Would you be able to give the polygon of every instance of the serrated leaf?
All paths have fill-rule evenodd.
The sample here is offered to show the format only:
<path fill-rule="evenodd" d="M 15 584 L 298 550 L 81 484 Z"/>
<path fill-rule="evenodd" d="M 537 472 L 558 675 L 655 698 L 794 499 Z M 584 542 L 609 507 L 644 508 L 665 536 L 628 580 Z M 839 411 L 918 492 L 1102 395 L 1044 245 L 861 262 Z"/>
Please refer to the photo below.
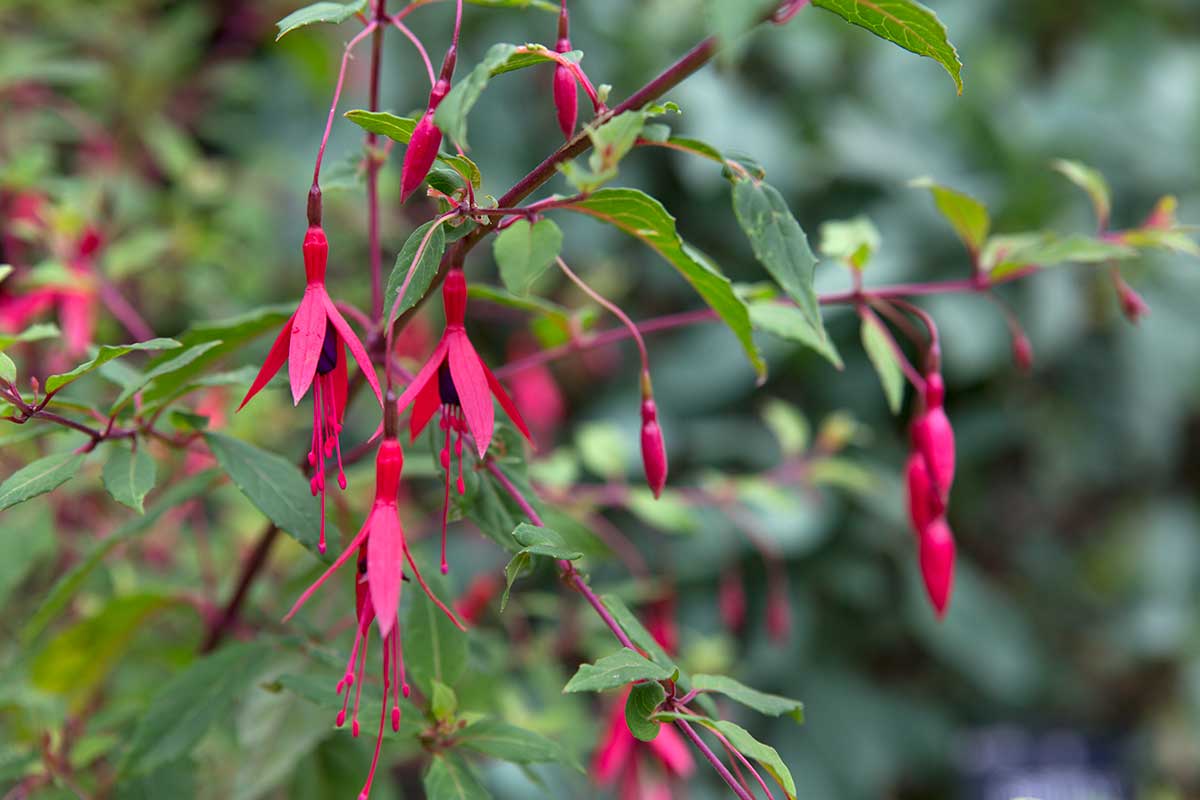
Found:
<path fill-rule="evenodd" d="M 402 630 L 404 653 L 409 673 L 424 694 L 431 695 L 434 680 L 453 687 L 465 670 L 467 657 L 467 634 L 457 628 L 451 620 L 418 589 L 412 593 L 413 601 Z"/>
<path fill-rule="evenodd" d="M 856 270 L 864 269 L 871 256 L 879 249 L 881 242 L 881 235 L 871 220 L 863 215 L 851 219 L 827 221 L 820 226 L 820 252 L 826 256 L 840 259 Z"/>
<path fill-rule="evenodd" d="M 468 726 L 455 735 L 455 740 L 458 745 L 492 757 L 518 764 L 560 762 L 567 760 L 564 751 L 558 743 L 539 734 L 496 719 L 483 719 Z"/>
<path fill-rule="evenodd" d="M 55 392 L 93 370 L 112 360 L 136 351 L 151 351 L 175 349 L 181 347 L 181 343 L 173 339 L 163 338 L 156 338 L 151 340 L 125 345 L 112 346 L 108 345 L 101 346 L 93 358 L 77 366 L 68 372 L 49 376 L 45 383 L 45 389 L 48 393 Z"/>
<path fill-rule="evenodd" d="M 843 369 L 843 363 L 839 353 L 829 337 L 820 338 L 799 308 L 772 300 L 750 303 L 749 308 L 751 320 L 755 328 L 788 341 L 800 344 L 815 351 L 839 370 Z"/>
<path fill-rule="evenodd" d="M 649 680 L 657 681 L 671 678 L 674 673 L 662 666 L 653 662 L 631 649 L 625 648 L 613 654 L 602 658 L 593 664 L 583 663 L 563 689 L 564 694 L 587 691 L 600 691 L 620 687 L 636 681 Z"/>
<path fill-rule="evenodd" d="M 775 188 L 764 182 L 752 180 L 737 180 L 732 185 L 733 207 L 739 224 L 749 240 L 756 258 L 796 304 L 811 327 L 817 341 L 825 341 L 825 335 L 819 304 L 813 284 L 817 260 L 810 248 L 805 234 L 789 209 L 785 200 Z"/>
<path fill-rule="evenodd" d="M 869 314 L 863 317 L 860 330 L 863 346 L 880 380 L 889 408 L 893 414 L 899 414 L 902 404 L 905 378 L 899 361 L 890 343 L 888 334 L 876 316 Z"/>
<path fill-rule="evenodd" d="M 398 292 L 415 261 L 417 265 L 397 311 L 397 316 L 416 306 L 429 289 L 437 273 L 446 246 L 444 230 L 437 220 L 433 220 L 418 227 L 409 236 L 397 257 L 386 286 L 384 308 L 389 314 Z M 438 226 L 430 232 L 433 225 Z"/>
<path fill-rule="evenodd" d="M 486 800 L 492 796 L 481 782 L 475 772 L 462 756 L 451 750 L 444 750 L 434 754 L 423 780 L 427 800 Z"/>
<path fill-rule="evenodd" d="M 0 511 L 53 490 L 72 478 L 78 471 L 87 456 L 81 453 L 63 452 L 44 457 L 33 462 L 11 474 L 0 486 Z"/>
<path fill-rule="evenodd" d="M 339 24 L 349 19 L 366 8 L 367 0 L 355 0 L 349 3 L 327 2 L 317 2 L 293 12 L 284 17 L 276 23 L 278 31 L 275 41 L 279 41 L 285 35 L 298 28 L 317 23 Z"/>
<path fill-rule="evenodd" d="M 791 717 L 798 722 L 803 722 L 803 703 L 789 698 L 761 692 L 726 676 L 703 674 L 694 674 L 692 688 L 698 691 L 720 693 L 763 714 L 775 717 L 786 715 Z"/>
<path fill-rule="evenodd" d="M 986 207 L 976 199 L 966 194 L 939 184 L 927 177 L 912 180 L 909 185 L 915 188 L 925 188 L 931 192 L 938 210 L 952 226 L 969 251 L 977 256 L 983 247 L 990 229 L 990 218 Z"/>
<path fill-rule="evenodd" d="M 702 254 L 684 244 L 676 231 L 675 220 L 657 200 L 636 189 L 622 188 L 608 188 L 599 190 L 587 198 L 566 208 L 604 221 L 641 240 L 674 266 L 736 336 L 759 377 L 765 377 L 766 366 L 753 342 L 752 327 L 747 306 L 735 293 L 729 280 Z"/>
<path fill-rule="evenodd" d="M 136 452 L 121 443 L 110 448 L 110 453 L 102 472 L 102 480 L 105 487 L 114 500 L 135 510 L 140 514 L 144 512 L 144 498 L 153 488 L 156 482 L 157 470 L 155 461 L 144 448 L 139 448 Z"/>
<path fill-rule="evenodd" d="M 0 333 L 0 350 L 4 350 L 16 343 L 22 343 L 55 338 L 61 335 L 60 329 L 52 323 L 36 323 L 17 334 L 7 333 Z"/>
<path fill-rule="evenodd" d="M 1111 211 L 1110 191 L 1104 176 L 1097 170 L 1078 161 L 1060 159 L 1052 162 L 1052 167 L 1087 194 L 1091 200 L 1100 228 L 1103 229 L 1107 227 Z"/>
<path fill-rule="evenodd" d="M 386 112 L 374 112 L 363 110 L 352 110 L 345 113 L 345 117 L 367 131 L 385 136 L 400 144 L 408 144 L 418 120 L 399 116 Z M 449 167 L 465 181 L 469 181 L 475 188 L 480 188 L 482 177 L 478 167 L 473 160 L 465 156 L 439 153 L 437 159 Z"/>
<path fill-rule="evenodd" d="M 864 29 L 911 52 L 930 58 L 941 64 L 954 81 L 958 94 L 964 91 L 961 76 L 962 65 L 955 48 L 948 39 L 946 28 L 931 10 L 912 0 L 813 0 L 813 5 L 823 8 Z"/>
<path fill-rule="evenodd" d="M 651 681 L 632 686 L 626 701 L 625 716 L 627 727 L 634 737 L 642 741 L 653 741 L 658 735 L 661 723 L 650 719 L 666 696 L 665 690 L 660 683 Z"/>
<path fill-rule="evenodd" d="M 309 485 L 295 465 L 277 455 L 225 434 L 205 431 L 204 438 L 219 464 L 246 498 L 278 527 L 323 561 L 331 561 L 330 555 L 321 555 L 318 548 L 320 533 L 320 506 Z M 327 536 L 335 542 L 340 537 L 332 523 L 327 523 Z"/>
<path fill-rule="evenodd" d="M 124 775 L 144 773 L 160 765 L 187 755 L 215 722 L 224 718 L 236 695 L 252 681 L 270 651 L 267 645 L 253 642 L 230 645 L 215 653 L 199 658 L 161 687 L 150 700 L 145 713 L 139 720 L 119 770 Z"/>
<path fill-rule="evenodd" d="M 527 295 L 536 279 L 555 261 L 561 251 L 564 236 L 558 225 L 549 219 L 543 219 L 531 224 L 529 220 L 518 220 L 499 233 L 494 240 L 493 252 L 503 281 L 507 289 L 515 295 Z"/>

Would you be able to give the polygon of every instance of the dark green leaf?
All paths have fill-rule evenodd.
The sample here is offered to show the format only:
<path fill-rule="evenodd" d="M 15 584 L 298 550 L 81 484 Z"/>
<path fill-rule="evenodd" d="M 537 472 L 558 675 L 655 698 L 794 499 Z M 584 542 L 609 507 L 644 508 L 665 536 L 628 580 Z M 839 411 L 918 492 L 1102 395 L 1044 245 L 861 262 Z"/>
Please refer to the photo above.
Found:
<path fill-rule="evenodd" d="M 280 40 L 286 34 L 298 28 L 316 23 L 327 23 L 338 24 L 349 19 L 366 8 L 368 0 L 355 0 L 347 3 L 329 2 L 317 2 L 293 12 L 284 17 L 276 23 L 278 31 L 276 41 Z"/>
<path fill-rule="evenodd" d="M 665 690 L 660 683 L 651 681 L 632 686 L 625 705 L 625 719 L 630 732 L 639 740 L 648 742 L 654 740 L 659 733 L 660 723 L 650 719 L 666 696 Z"/>
<path fill-rule="evenodd" d="M 71 452 L 63 452 L 44 457 L 29 464 L 10 475 L 0 486 L 0 511 L 55 489 L 73 477 L 78 471 L 86 456 Z"/>
<path fill-rule="evenodd" d="M 485 88 L 494 70 L 504 65 L 517 49 L 515 45 L 500 43 L 492 46 L 485 55 L 484 59 L 462 80 L 455 84 L 436 110 L 434 120 L 435 124 L 458 146 L 464 150 L 468 149 L 467 136 L 467 117 L 471 109 Z"/>
<path fill-rule="evenodd" d="M 61 331 L 57 326 L 51 323 L 39 323 L 30 326 L 19 333 L 0 333 L 0 350 L 4 350 L 13 344 L 44 340 L 61 336 Z"/>
<path fill-rule="evenodd" d="M 717 38 L 722 54 L 729 54 L 733 52 L 733 45 L 739 37 L 757 25 L 769 10 L 778 5 L 777 0 L 740 0 L 733 2 L 726 0 L 705 0 L 704 5 L 706 20 L 710 29 Z"/>
<path fill-rule="evenodd" d="M 862 318 L 861 329 L 861 336 L 864 348 L 879 377 L 889 408 L 893 414 L 898 414 L 902 405 L 905 379 L 901 366 L 889 340 L 890 334 L 883 328 L 883 324 L 875 315 L 866 315 Z"/>
<path fill-rule="evenodd" d="M 523 547 L 510 560 L 505 569 L 506 586 L 501 598 L 500 611 L 505 609 L 515 580 L 529 568 L 532 563 L 533 556 L 542 556 L 554 559 L 575 560 L 582 557 L 582 553 L 567 546 L 563 537 L 554 530 L 525 523 L 520 523 L 513 532 L 513 538 Z"/>
<path fill-rule="evenodd" d="M 268 645 L 260 643 L 242 643 L 229 646 L 195 661 L 160 688 L 155 694 L 133 732 L 129 748 L 120 766 L 119 772 L 126 775 L 144 773 L 189 754 L 214 723 L 224 718 L 236 695 L 253 680 L 269 651 Z"/>
<path fill-rule="evenodd" d="M 912 187 L 929 189 L 940 212 L 950 223 L 970 252 L 976 255 L 980 252 L 988 235 L 990 227 L 990 219 L 986 207 L 977 200 L 965 194 L 938 184 L 928 178 L 920 178 L 909 183 Z"/>
<path fill-rule="evenodd" d="M 395 317 L 416 306 L 432 284 L 445 249 L 445 236 L 442 225 L 435 219 L 420 226 L 411 233 L 397 257 L 393 269 L 388 278 L 385 296 L 384 308 L 390 312 L 397 294 L 409 271 L 415 263 L 415 270 L 395 315 Z"/>
<path fill-rule="evenodd" d="M 413 593 L 413 601 L 402 632 L 405 658 L 409 673 L 424 694 L 431 695 L 434 680 L 453 687 L 466 668 L 467 654 L 467 634 L 457 628 L 454 624 L 418 587 Z"/>
<path fill-rule="evenodd" d="M 139 391 L 159 378 L 168 378 L 188 368 L 208 352 L 220 346 L 222 342 L 218 340 L 203 343 L 190 347 L 174 356 L 165 360 L 159 360 L 137 379 L 124 388 L 110 408 L 109 413 L 114 414 L 119 410 Z"/>
<path fill-rule="evenodd" d="M 813 4 L 836 14 L 851 23 L 916 54 L 933 59 L 943 66 L 953 79 L 959 95 L 963 89 L 961 76 L 962 64 L 954 47 L 948 40 L 946 28 L 932 11 L 914 0 L 813 0 Z"/>
<path fill-rule="evenodd" d="M 320 507 L 309 486 L 295 465 L 279 456 L 227 435 L 206 431 L 203 437 L 222 468 L 241 492 L 277 526 L 322 560 L 329 561 L 330 556 L 320 554 L 318 547 L 320 535 Z M 337 542 L 339 535 L 330 522 L 327 527 L 327 537 Z"/>
<path fill-rule="evenodd" d="M 794 780 L 789 770 L 775 749 L 760 742 L 742 728 L 734 723 L 698 715 L 673 712 L 660 712 L 652 716 L 654 720 L 662 722 L 683 722 L 695 725 L 700 725 L 723 735 L 738 751 L 760 763 L 785 792 L 789 800 L 795 800 L 796 794 Z"/>
<path fill-rule="evenodd" d="M 110 455 L 103 468 L 102 477 L 105 488 L 116 501 L 133 509 L 140 513 L 144 513 L 143 501 L 147 493 L 153 489 L 157 476 L 156 464 L 145 448 L 140 448 L 135 452 L 129 447 L 122 444 L 117 444 L 110 448 Z"/>
<path fill-rule="evenodd" d="M 615 226 L 646 243 L 676 268 L 735 334 L 759 376 L 764 377 L 766 367 L 753 341 L 752 328 L 747 307 L 735 293 L 730 282 L 700 253 L 684 244 L 675 229 L 675 220 L 658 201 L 638 190 L 626 188 L 600 189 L 583 201 L 569 205 L 568 209 L 595 217 Z"/>
<path fill-rule="evenodd" d="M 555 260 L 561 252 L 563 235 L 559 226 L 549 219 L 538 220 L 535 224 L 523 219 L 515 222 L 499 233 L 494 240 L 494 255 L 503 281 L 508 290 L 516 295 L 526 295 L 536 280 Z"/>
<path fill-rule="evenodd" d="M 734 211 L 740 226 L 750 241 L 755 256 L 773 278 L 796 303 L 811 327 L 817 341 L 824 341 L 825 335 L 818 301 L 813 284 L 817 260 L 810 248 L 805 234 L 787 206 L 786 202 L 776 189 L 765 182 L 752 180 L 736 180 L 732 187 Z"/>
<path fill-rule="evenodd" d="M 599 691 L 620 687 L 636 681 L 647 680 L 659 681 L 671 678 L 675 672 L 647 659 L 630 648 L 624 648 L 614 654 L 603 657 L 593 664 L 582 664 L 563 689 L 564 693 L 591 691 Z"/>
<path fill-rule="evenodd" d="M 777 695 L 760 692 L 726 676 L 702 674 L 694 674 L 692 678 L 692 688 L 698 691 L 718 692 L 765 715 L 776 717 L 786 714 L 799 722 L 803 722 L 803 706 L 801 702 Z"/>
<path fill-rule="evenodd" d="M 514 763 L 531 763 L 560 762 L 565 760 L 564 751 L 559 744 L 537 733 L 494 719 L 483 719 L 468 726 L 455 736 L 457 744 L 483 754 Z"/>
<path fill-rule="evenodd" d="M 435 754 L 423 779 L 423 784 L 427 800 L 486 800 L 492 796 L 481 782 L 472 768 L 462 756 L 452 750 L 444 750 Z"/>
<path fill-rule="evenodd" d="M 175 349 L 181 347 L 181 343 L 172 339 L 162 338 L 157 338 L 146 341 L 127 345 L 111 346 L 107 345 L 100 347 L 95 357 L 65 373 L 52 375 L 46 379 L 45 388 L 48 393 L 56 391 L 95 369 L 114 359 L 135 351 L 149 351 Z"/>

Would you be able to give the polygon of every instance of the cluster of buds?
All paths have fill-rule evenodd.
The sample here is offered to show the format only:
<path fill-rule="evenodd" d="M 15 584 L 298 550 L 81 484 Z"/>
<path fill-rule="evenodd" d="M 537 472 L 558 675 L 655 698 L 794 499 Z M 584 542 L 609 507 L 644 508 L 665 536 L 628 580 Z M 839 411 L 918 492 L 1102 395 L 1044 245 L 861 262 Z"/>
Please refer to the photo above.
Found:
<path fill-rule="evenodd" d="M 945 615 L 952 587 L 955 556 L 954 538 L 946 519 L 948 501 L 955 470 L 955 443 L 953 430 L 944 409 L 944 383 L 937 365 L 936 349 L 931 355 L 931 367 L 926 371 L 921 410 L 911 426 L 912 449 L 906 465 L 906 477 L 909 511 L 914 533 L 918 541 L 921 572 L 928 596 L 939 618 Z"/>

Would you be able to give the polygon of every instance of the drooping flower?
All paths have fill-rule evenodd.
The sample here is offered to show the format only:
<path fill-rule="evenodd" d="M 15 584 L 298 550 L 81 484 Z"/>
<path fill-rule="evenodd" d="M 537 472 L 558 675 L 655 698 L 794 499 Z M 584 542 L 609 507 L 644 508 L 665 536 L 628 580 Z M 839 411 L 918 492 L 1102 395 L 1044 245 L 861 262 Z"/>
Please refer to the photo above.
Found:
<path fill-rule="evenodd" d="M 296 406 L 309 389 L 313 389 L 313 428 L 308 461 L 314 472 L 310 485 L 312 493 L 321 497 L 321 527 L 319 549 L 325 551 L 325 506 L 326 498 L 325 461 L 336 456 L 338 485 L 344 490 L 347 482 L 341 461 L 340 434 L 345 414 L 348 391 L 347 364 L 345 350 L 349 350 L 382 407 L 382 393 L 371 361 L 364 347 L 334 304 L 325 286 L 328 246 L 327 237 L 318 223 L 308 227 L 303 246 L 307 285 L 298 309 L 283 326 L 259 372 L 238 408 L 239 411 L 272 379 L 286 360 L 293 402 Z"/>
<path fill-rule="evenodd" d="M 577 123 L 578 109 L 577 82 L 573 70 L 559 63 L 555 69 L 553 84 L 553 94 L 557 119 L 565 138 L 570 139 L 573 134 Z M 565 0 L 563 0 L 560 13 L 556 51 L 561 54 L 571 51 L 569 35 L 569 17 Z"/>
<path fill-rule="evenodd" d="M 494 430 L 493 396 L 524 436 L 532 441 L 531 435 L 521 415 L 498 380 L 474 349 L 464 327 L 467 298 L 467 284 L 461 268 L 454 268 L 447 274 L 442 291 L 446 322 L 445 331 L 434 351 L 398 400 L 397 407 L 402 410 L 411 403 L 410 432 L 414 440 L 437 412 L 440 416 L 440 426 L 444 433 L 444 444 L 440 458 L 445 474 L 445 494 L 442 518 L 442 573 L 448 572 L 445 550 L 453 458 L 458 458 L 457 492 L 465 493 L 462 456 L 464 434 L 470 433 L 479 457 L 483 458 L 492 439 Z"/>
<path fill-rule="evenodd" d="M 359 711 L 372 622 L 376 622 L 382 642 L 383 699 L 373 761 L 359 800 L 366 800 L 377 768 L 390 697 L 391 702 L 390 719 L 392 729 L 398 732 L 401 720 L 400 695 L 408 697 L 410 689 L 405 676 L 398 612 L 406 560 L 413 576 L 433 603 L 462 629 L 462 623 L 436 596 L 424 581 L 407 547 L 397 508 L 397 497 L 403 464 L 402 448 L 394 437 L 394 423 L 392 433 L 381 443 L 376 459 L 376 495 L 364 525 L 333 564 L 300 596 L 284 620 L 289 620 L 320 587 L 352 557 L 356 555 L 355 612 L 355 638 L 344 673 L 334 688 L 338 694 L 345 693 L 342 709 L 335 719 L 339 727 L 345 724 L 349 709 L 352 736 L 359 735 Z M 354 692 L 353 707 L 349 703 L 352 688 Z"/>
<path fill-rule="evenodd" d="M 918 543 L 920 567 L 927 594 L 938 617 L 943 617 L 947 609 L 952 588 L 955 553 L 954 539 L 946 518 L 947 505 L 955 468 L 955 444 L 953 430 L 944 411 L 944 384 L 939 373 L 933 369 L 925 377 L 924 407 L 911 427 L 913 448 L 906 463 L 905 474 L 909 513 L 913 531 Z"/>

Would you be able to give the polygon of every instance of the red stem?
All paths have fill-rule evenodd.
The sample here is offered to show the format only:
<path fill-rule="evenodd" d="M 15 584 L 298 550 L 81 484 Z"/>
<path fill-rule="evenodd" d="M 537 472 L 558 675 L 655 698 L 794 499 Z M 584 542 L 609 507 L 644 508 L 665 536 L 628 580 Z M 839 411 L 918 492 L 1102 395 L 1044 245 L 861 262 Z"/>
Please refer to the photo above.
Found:
<path fill-rule="evenodd" d="M 368 213 L 368 232 L 371 279 L 372 316 L 376 319 L 381 318 L 383 303 L 382 274 L 382 255 L 379 228 L 378 174 L 382 165 L 375 153 L 378 135 L 369 131 L 366 135 L 366 148 L 368 155 L 366 178 Z M 387 21 L 386 0 L 377 0 L 370 70 L 369 111 L 378 111 L 379 90 L 384 26 L 378 23 Z"/>

